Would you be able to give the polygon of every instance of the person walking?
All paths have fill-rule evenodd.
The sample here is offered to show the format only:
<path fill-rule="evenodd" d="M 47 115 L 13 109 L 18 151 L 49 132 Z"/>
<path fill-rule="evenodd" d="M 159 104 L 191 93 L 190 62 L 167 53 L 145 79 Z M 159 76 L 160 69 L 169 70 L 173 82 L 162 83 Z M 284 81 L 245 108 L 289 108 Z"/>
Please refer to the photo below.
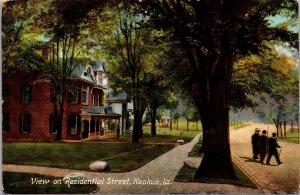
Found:
<path fill-rule="evenodd" d="M 260 138 L 259 133 L 260 130 L 257 128 L 255 130 L 255 133 L 253 134 L 251 138 L 252 144 L 253 155 L 253 159 L 258 159 L 259 149 L 259 136 Z"/>
<path fill-rule="evenodd" d="M 270 160 L 273 155 L 274 155 L 278 165 L 282 164 L 282 162 L 280 160 L 279 155 L 277 149 L 277 148 L 281 148 L 281 146 L 279 146 L 277 140 L 276 133 L 272 133 L 272 137 L 269 140 L 269 149 L 267 161 L 267 165 L 270 165 Z"/>
<path fill-rule="evenodd" d="M 259 147 L 260 159 L 260 163 L 263 164 L 264 164 L 264 162 L 267 152 L 267 147 L 268 139 L 266 134 L 267 132 L 268 131 L 264 130 L 263 129 L 262 134 L 259 138 Z"/>

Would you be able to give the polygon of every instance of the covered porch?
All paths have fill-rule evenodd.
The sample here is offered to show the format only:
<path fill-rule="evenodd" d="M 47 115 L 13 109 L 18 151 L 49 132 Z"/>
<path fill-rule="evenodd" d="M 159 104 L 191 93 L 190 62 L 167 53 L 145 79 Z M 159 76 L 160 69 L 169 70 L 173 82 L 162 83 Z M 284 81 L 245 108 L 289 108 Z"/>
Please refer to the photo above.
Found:
<path fill-rule="evenodd" d="M 119 130 L 120 132 L 120 119 L 121 115 L 114 113 L 105 113 L 87 112 L 91 110 L 90 109 L 86 109 L 80 114 L 81 124 L 81 138 L 84 139 L 94 140 L 95 139 L 104 139 L 110 137 L 116 137 L 118 132 Z"/>

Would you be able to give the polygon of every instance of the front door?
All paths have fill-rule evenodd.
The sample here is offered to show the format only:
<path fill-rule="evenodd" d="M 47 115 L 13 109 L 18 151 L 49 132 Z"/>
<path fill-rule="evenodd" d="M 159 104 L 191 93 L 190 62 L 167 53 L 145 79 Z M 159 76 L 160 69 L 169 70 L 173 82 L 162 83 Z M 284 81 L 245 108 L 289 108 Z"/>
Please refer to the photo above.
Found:
<path fill-rule="evenodd" d="M 82 139 L 88 138 L 89 136 L 89 123 L 86 119 L 85 121 L 84 119 L 83 124 Z"/>

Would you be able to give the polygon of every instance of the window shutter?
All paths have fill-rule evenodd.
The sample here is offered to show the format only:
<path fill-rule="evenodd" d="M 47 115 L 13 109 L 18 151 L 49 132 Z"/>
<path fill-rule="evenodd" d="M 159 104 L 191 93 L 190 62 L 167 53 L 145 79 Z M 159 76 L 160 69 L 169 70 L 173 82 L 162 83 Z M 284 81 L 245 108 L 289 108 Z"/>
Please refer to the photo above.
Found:
<path fill-rule="evenodd" d="M 28 114 L 28 133 L 32 132 L 31 131 L 31 114 Z"/>
<path fill-rule="evenodd" d="M 71 135 L 71 115 L 68 115 L 68 130 Z"/>
<path fill-rule="evenodd" d="M 80 115 L 77 115 L 77 134 L 81 133 L 80 132 L 81 126 L 81 119 Z"/>
<path fill-rule="evenodd" d="M 32 102 L 32 93 L 33 89 L 32 91 L 32 87 L 33 86 L 29 85 L 29 103 Z"/>
<path fill-rule="evenodd" d="M 19 114 L 19 130 L 21 134 L 22 132 L 22 114 Z"/>
<path fill-rule="evenodd" d="M 49 132 L 52 133 L 53 131 L 53 116 L 51 113 L 49 116 Z"/>
<path fill-rule="evenodd" d="M 20 89 L 20 102 L 23 103 L 23 93 L 24 95 L 23 90 L 23 86 L 21 86 Z"/>
<path fill-rule="evenodd" d="M 10 114 L 8 112 L 7 117 L 7 131 L 10 131 Z"/>

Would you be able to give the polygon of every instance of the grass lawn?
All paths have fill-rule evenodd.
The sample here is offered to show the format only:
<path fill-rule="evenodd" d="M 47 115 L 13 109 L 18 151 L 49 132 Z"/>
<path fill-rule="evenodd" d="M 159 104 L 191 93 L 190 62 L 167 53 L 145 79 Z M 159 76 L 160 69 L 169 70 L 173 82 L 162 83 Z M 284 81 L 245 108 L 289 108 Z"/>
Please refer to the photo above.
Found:
<path fill-rule="evenodd" d="M 94 192 L 98 190 L 98 186 L 96 185 L 72 185 L 69 187 L 65 184 L 53 184 L 54 179 L 63 179 L 54 177 L 41 175 L 37 174 L 23 173 L 7 172 L 3 172 L 3 181 L 4 193 L 7 194 L 7 193 L 12 194 L 88 194 Z M 49 184 L 42 184 L 38 185 L 36 184 L 32 184 L 31 178 L 47 179 L 50 180 Z"/>
<path fill-rule="evenodd" d="M 159 135 L 163 135 L 173 137 L 171 136 L 178 138 L 191 138 L 191 139 L 195 137 L 198 133 L 203 132 L 201 131 L 196 131 L 192 130 L 188 131 L 184 130 L 177 130 L 173 129 L 171 132 L 168 128 L 157 128 L 157 134 Z M 152 135 L 151 134 L 151 130 L 149 126 L 145 127 L 143 129 L 144 134 Z"/>
<path fill-rule="evenodd" d="M 29 165 L 44 166 L 64 168 L 80 170 L 89 170 L 89 165 L 96 160 L 107 160 L 112 172 L 128 171 L 133 170 L 143 165 L 175 147 L 174 145 L 151 145 L 139 144 L 115 143 L 81 142 L 83 143 L 11 143 L 3 144 L 3 164 L 18 164 Z"/>
<path fill-rule="evenodd" d="M 286 137 L 284 138 L 279 138 L 279 141 L 285 141 L 294 143 L 298 143 L 299 145 L 299 136 L 298 129 L 297 129 L 293 131 L 293 133 L 290 131 L 289 130 L 286 134 Z"/>
<path fill-rule="evenodd" d="M 184 139 L 186 143 L 187 142 L 191 141 L 192 139 L 191 137 L 181 136 L 177 136 L 165 135 L 157 134 L 156 137 L 152 137 L 150 134 L 146 133 L 147 134 L 144 134 L 142 139 L 140 139 L 140 143 L 145 144 L 152 143 L 150 144 L 157 143 L 177 143 L 178 138 L 179 139 Z M 103 142 L 101 143 L 108 142 L 122 142 L 131 143 L 132 137 L 132 135 L 120 135 L 120 138 L 118 139 L 115 137 L 113 137 L 101 140 L 94 140 L 92 141 L 99 142 Z M 87 142 L 89 142 L 88 140 Z"/>
<path fill-rule="evenodd" d="M 203 157 L 203 154 L 205 153 L 200 153 L 199 151 L 202 145 L 202 139 L 200 139 L 198 143 L 195 145 L 194 146 L 192 150 L 189 154 L 188 156 L 191 157 Z"/>
<path fill-rule="evenodd" d="M 256 187 L 252 182 L 253 181 L 249 180 L 247 176 L 243 174 L 243 173 L 238 167 L 234 165 L 234 168 L 237 178 L 236 180 L 209 180 L 195 181 L 194 178 L 193 178 L 196 171 L 196 169 L 188 167 L 189 166 L 184 165 L 178 173 L 176 177 L 175 176 L 175 181 L 190 182 L 198 182 L 211 183 L 215 183 L 230 184 L 238 186 L 253 188 L 257 188 Z"/>
<path fill-rule="evenodd" d="M 184 131 L 174 130 L 170 131 L 169 129 L 165 128 L 157 128 L 157 133 L 156 137 L 152 137 L 151 135 L 151 131 L 149 126 L 147 126 L 143 128 L 143 137 L 140 141 L 140 142 L 145 144 L 150 143 L 177 143 L 178 138 L 179 139 L 183 139 L 186 143 L 192 140 L 200 131 Z M 120 135 L 120 138 L 118 139 L 115 137 L 110 138 L 102 140 L 94 140 L 97 142 L 124 142 L 131 143 L 131 141 L 132 135 Z"/>

